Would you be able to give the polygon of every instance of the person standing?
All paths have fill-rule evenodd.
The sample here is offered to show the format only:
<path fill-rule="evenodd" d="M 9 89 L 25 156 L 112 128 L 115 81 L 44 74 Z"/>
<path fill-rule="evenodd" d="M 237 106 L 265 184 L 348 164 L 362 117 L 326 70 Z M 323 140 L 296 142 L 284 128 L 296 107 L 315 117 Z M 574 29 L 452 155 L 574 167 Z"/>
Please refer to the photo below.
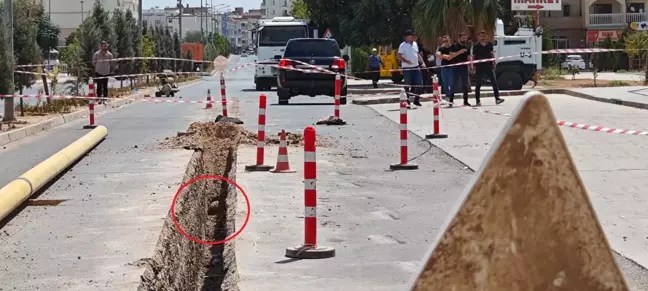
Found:
<path fill-rule="evenodd" d="M 418 106 L 423 106 L 420 102 L 420 91 L 422 83 L 422 78 L 419 66 L 420 64 L 424 64 L 422 58 L 418 52 L 418 47 L 414 46 L 415 33 L 408 29 L 405 33 L 405 40 L 400 44 L 397 56 L 399 61 L 401 61 L 403 71 L 403 75 L 405 84 L 410 86 L 408 93 L 413 93 L 415 97 L 414 104 Z M 407 103 L 410 104 L 409 96 L 408 98 Z"/>
<path fill-rule="evenodd" d="M 467 62 L 469 57 L 469 49 L 468 38 L 467 34 L 462 32 L 460 36 L 459 42 L 455 43 L 451 48 L 451 51 L 458 54 L 451 60 L 452 64 L 457 64 Z M 455 80 L 461 82 L 462 89 L 463 93 L 463 106 L 472 106 L 468 101 L 469 79 L 468 64 L 463 65 L 458 65 L 454 66 L 453 71 Z M 454 98 L 454 91 L 450 98 L 452 101 Z"/>
<path fill-rule="evenodd" d="M 437 41 L 437 46 L 435 52 L 435 64 L 436 68 L 434 69 L 435 73 L 438 77 L 438 82 L 440 90 L 440 94 L 444 94 L 445 91 L 443 87 L 442 79 L 441 68 L 439 68 L 442 64 L 442 58 L 438 56 L 439 52 L 439 51 L 443 46 L 443 37 L 439 37 Z"/>
<path fill-rule="evenodd" d="M 108 50 L 108 45 L 106 41 L 102 41 L 100 45 L 100 50 L 94 53 L 92 61 L 94 68 L 96 80 L 95 82 L 96 86 L 96 97 L 108 97 L 108 77 L 111 75 L 113 66 L 113 55 Z"/>
<path fill-rule="evenodd" d="M 380 78 L 380 71 L 381 67 L 384 67 L 384 64 L 381 58 L 378 54 L 377 48 L 373 48 L 370 57 L 369 55 L 368 66 L 368 71 L 370 72 L 372 83 L 374 88 L 378 88 L 378 82 Z"/>
<path fill-rule="evenodd" d="M 476 84 L 475 93 L 476 103 L 477 107 L 481 105 L 480 98 L 480 90 L 484 77 L 488 78 L 492 86 L 494 93 L 496 104 L 500 104 L 505 101 L 499 97 L 499 93 L 498 86 L 494 72 L 495 60 L 491 61 L 481 62 L 474 64 Z M 482 30 L 479 34 L 479 42 L 473 45 L 473 52 L 474 60 L 481 60 L 495 58 L 493 44 L 488 41 L 486 32 Z"/>
<path fill-rule="evenodd" d="M 451 38 L 446 34 L 443 38 L 443 44 L 438 50 L 437 54 L 437 58 L 441 59 L 441 65 L 449 67 L 442 67 L 440 72 L 443 80 L 443 84 L 442 84 L 445 95 L 450 107 L 453 106 L 454 96 L 453 92 L 454 80 L 454 67 L 448 65 L 454 64 L 453 59 L 458 55 L 465 52 L 465 48 L 464 50 L 453 51 L 454 48 L 451 44 Z"/>

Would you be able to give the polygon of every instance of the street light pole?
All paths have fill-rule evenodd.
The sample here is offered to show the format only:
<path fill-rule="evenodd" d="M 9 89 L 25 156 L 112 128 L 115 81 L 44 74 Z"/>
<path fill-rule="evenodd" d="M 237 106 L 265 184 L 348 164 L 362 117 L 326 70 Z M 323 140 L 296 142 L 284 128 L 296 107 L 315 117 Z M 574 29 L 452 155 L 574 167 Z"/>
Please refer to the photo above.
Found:
<path fill-rule="evenodd" d="M 5 13 L 7 14 L 6 21 L 7 21 L 6 26 L 7 30 L 5 35 L 7 44 L 6 49 L 6 56 L 14 56 L 13 43 L 13 13 L 12 0 L 5 0 L 4 3 Z M 4 98 L 4 116 L 3 121 L 14 121 L 15 117 L 14 98 Z M 10 86 L 8 86 L 6 94 L 12 95 L 14 92 L 14 83 L 13 74 L 10 74 Z M 13 70 L 13 61 L 11 61 L 11 67 Z"/>
<path fill-rule="evenodd" d="M 183 9 L 182 0 L 176 0 L 178 1 L 178 5 L 177 6 L 179 10 L 179 16 L 178 14 L 179 22 L 179 30 L 178 35 L 179 33 L 179 40 L 181 44 L 183 42 L 182 27 L 182 21 Z"/>
<path fill-rule="evenodd" d="M 84 1 L 80 1 L 81 5 L 81 9 L 82 23 L 84 22 L 84 9 L 83 7 Z"/>

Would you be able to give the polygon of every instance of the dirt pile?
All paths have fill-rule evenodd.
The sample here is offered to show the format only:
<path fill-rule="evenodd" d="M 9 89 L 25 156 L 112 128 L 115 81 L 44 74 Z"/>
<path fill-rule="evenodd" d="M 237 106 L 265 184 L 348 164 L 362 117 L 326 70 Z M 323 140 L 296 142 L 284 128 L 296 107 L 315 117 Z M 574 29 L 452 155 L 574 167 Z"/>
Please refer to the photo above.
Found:
<path fill-rule="evenodd" d="M 178 231 L 169 215 L 166 219 L 159 238 L 153 258 L 146 261 L 146 269 L 142 277 L 138 291 L 187 290 L 237 290 L 238 277 L 235 254 L 234 241 L 230 241 L 224 244 L 211 246 L 194 242 L 185 237 Z M 184 189 L 177 199 L 175 213 L 179 223 L 186 233 L 198 239 L 206 241 L 215 241 L 224 239 L 236 231 L 235 226 L 236 203 L 237 195 L 235 187 L 226 182 L 218 180 L 199 180 Z M 240 137 L 240 127 L 233 124 L 208 122 L 208 123 L 192 123 L 186 134 L 179 137 L 178 142 L 190 145 L 192 149 L 196 150 L 187 167 L 183 183 L 201 175 L 219 175 L 235 180 L 236 166 L 236 152 Z"/>
<path fill-rule="evenodd" d="M 316 124 L 319 125 L 346 125 L 347 123 L 342 119 L 338 117 L 334 116 L 330 116 L 327 118 L 319 120 Z"/>
<path fill-rule="evenodd" d="M 301 133 L 286 132 L 286 139 L 288 146 L 304 146 L 303 136 Z M 257 133 L 251 132 L 245 130 L 241 132 L 241 144 L 256 145 L 258 136 Z M 280 139 L 280 132 L 273 134 L 268 134 L 266 131 L 266 136 L 265 140 L 267 145 L 279 145 Z M 321 136 L 317 136 L 316 145 L 319 146 L 325 147 L 330 145 L 330 140 L 326 137 Z"/>

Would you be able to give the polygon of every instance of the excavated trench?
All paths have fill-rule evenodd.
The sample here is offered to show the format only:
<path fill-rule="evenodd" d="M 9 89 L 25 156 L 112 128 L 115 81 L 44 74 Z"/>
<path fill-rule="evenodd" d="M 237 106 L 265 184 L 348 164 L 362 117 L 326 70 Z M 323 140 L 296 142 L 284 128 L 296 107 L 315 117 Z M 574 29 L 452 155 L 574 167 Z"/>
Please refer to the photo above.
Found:
<path fill-rule="evenodd" d="M 138 291 L 187 290 L 229 290 L 239 290 L 237 283 L 239 278 L 237 271 L 234 240 L 218 245 L 213 246 L 196 243 L 186 238 L 176 228 L 169 213 L 166 218 L 158 240 L 154 255 L 147 263 Z M 224 181 L 216 180 L 199 180 L 184 189 L 177 199 L 175 212 L 179 223 L 186 232 L 195 238 L 207 241 L 215 241 L 224 239 L 236 231 L 235 220 L 237 196 L 236 187 Z M 241 136 L 241 128 L 231 123 L 193 123 L 182 137 L 191 144 L 191 148 L 195 151 L 186 169 L 183 183 L 201 175 L 218 175 L 236 180 L 236 152 Z"/>

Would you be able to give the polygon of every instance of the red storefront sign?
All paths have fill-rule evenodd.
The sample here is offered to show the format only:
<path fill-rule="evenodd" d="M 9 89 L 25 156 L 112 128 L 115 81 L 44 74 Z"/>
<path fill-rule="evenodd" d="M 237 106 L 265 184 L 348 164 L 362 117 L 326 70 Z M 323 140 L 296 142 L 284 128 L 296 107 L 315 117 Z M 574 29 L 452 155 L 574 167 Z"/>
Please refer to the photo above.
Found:
<path fill-rule="evenodd" d="M 587 33 L 587 38 L 588 42 L 601 42 L 603 41 L 609 36 L 612 41 L 618 41 L 622 34 L 622 30 L 589 30 Z"/>

